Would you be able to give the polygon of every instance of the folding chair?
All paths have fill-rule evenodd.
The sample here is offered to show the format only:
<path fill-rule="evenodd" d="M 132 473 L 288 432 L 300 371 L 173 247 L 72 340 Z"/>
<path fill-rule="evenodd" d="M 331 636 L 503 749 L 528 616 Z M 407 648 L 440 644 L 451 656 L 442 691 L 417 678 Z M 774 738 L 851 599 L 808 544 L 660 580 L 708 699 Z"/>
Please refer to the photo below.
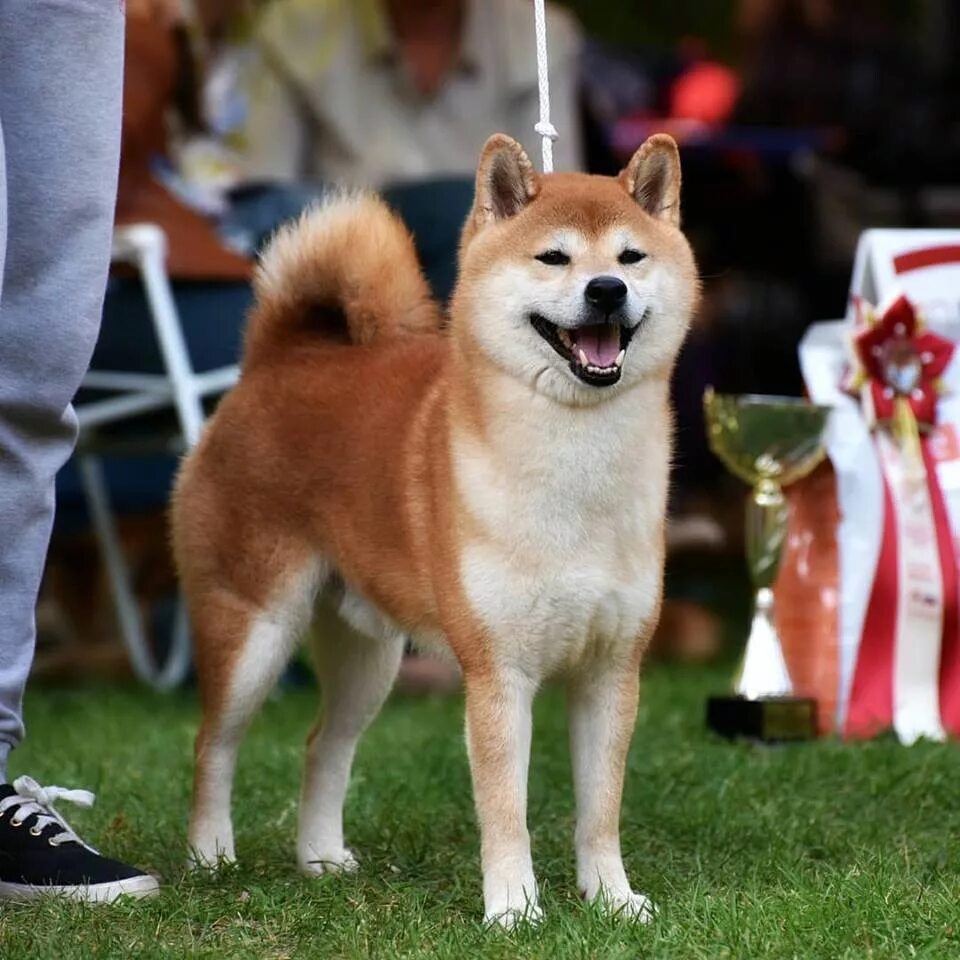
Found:
<path fill-rule="evenodd" d="M 164 369 L 163 373 L 90 370 L 82 383 L 83 388 L 110 395 L 75 405 L 80 427 L 77 461 L 90 517 L 103 555 L 121 634 L 137 677 L 156 689 L 171 689 L 184 681 L 192 662 L 188 622 L 183 602 L 179 600 L 168 654 L 163 664 L 152 654 L 133 589 L 131 573 L 122 550 L 101 459 L 104 454 L 119 455 L 141 454 L 149 451 L 182 452 L 197 443 L 204 421 L 203 398 L 224 392 L 238 380 L 239 366 L 231 365 L 200 373 L 194 372 L 166 270 L 167 240 L 162 230 L 153 224 L 138 224 L 115 229 L 111 263 L 133 266 L 141 278 Z M 177 426 L 176 435 L 153 435 L 133 443 L 114 440 L 102 429 L 129 418 L 165 409 L 173 409 Z"/>

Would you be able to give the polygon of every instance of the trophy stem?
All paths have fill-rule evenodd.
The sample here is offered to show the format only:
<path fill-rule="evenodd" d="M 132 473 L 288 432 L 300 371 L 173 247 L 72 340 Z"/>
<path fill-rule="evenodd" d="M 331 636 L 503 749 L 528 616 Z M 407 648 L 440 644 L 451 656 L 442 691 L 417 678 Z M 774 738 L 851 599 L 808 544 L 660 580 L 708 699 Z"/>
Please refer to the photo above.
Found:
<path fill-rule="evenodd" d="M 762 587 L 756 591 L 753 619 L 740 672 L 735 685 L 736 692 L 747 699 L 754 700 L 764 697 L 784 697 L 792 694 L 793 686 L 773 620 L 774 597 L 770 587 Z"/>
<path fill-rule="evenodd" d="M 774 597 L 772 589 L 779 569 L 781 553 L 786 534 L 788 515 L 786 500 L 778 483 L 772 477 L 764 477 L 757 482 L 748 501 L 746 519 L 746 542 L 748 563 L 755 590 L 754 613 L 740 673 L 736 685 L 737 692 L 748 699 L 789 696 L 792 692 L 792 684 L 773 619 Z"/>

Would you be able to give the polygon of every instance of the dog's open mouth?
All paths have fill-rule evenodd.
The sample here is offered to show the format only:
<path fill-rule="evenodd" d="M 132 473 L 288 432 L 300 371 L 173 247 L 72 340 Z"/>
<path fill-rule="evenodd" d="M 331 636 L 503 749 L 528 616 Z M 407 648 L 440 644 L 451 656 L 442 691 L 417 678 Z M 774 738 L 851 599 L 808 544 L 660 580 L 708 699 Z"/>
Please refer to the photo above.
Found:
<path fill-rule="evenodd" d="M 619 381 L 628 346 L 640 324 L 632 327 L 606 322 L 584 325 L 574 328 L 560 327 L 539 314 L 531 314 L 530 319 L 534 328 L 561 357 L 568 361 L 571 371 L 583 382 L 596 386 L 611 386 Z"/>

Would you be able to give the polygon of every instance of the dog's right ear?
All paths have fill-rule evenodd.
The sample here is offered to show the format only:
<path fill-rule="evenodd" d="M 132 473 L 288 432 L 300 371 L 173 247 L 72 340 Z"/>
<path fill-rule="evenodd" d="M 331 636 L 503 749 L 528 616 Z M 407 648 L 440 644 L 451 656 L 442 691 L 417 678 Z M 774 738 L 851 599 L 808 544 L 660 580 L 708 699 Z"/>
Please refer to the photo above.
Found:
<path fill-rule="evenodd" d="M 539 190 L 538 176 L 521 145 L 505 134 L 495 134 L 487 140 L 479 160 L 472 220 L 477 228 L 515 216 L 536 196 Z"/>

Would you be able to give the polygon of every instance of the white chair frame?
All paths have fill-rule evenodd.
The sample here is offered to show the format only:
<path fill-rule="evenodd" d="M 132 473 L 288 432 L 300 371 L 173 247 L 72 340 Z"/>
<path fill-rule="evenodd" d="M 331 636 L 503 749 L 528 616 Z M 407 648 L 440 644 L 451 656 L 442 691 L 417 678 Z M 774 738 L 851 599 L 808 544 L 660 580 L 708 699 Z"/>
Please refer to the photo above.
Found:
<path fill-rule="evenodd" d="M 121 547 L 94 429 L 147 412 L 172 408 L 176 414 L 180 434 L 173 446 L 180 451 L 189 450 L 198 440 L 204 423 L 203 398 L 224 392 L 236 382 L 240 371 L 236 364 L 197 374 L 193 369 L 166 269 L 167 241 L 162 229 L 152 224 L 136 224 L 115 229 L 111 263 L 131 265 L 140 275 L 165 371 L 159 374 L 90 370 L 83 381 L 83 387 L 111 393 L 108 397 L 76 405 L 80 429 L 77 461 L 92 524 L 104 558 L 120 632 L 137 677 L 156 689 L 170 689 L 183 683 L 193 661 L 188 620 L 183 602 L 179 600 L 170 650 L 165 663 L 158 663 L 151 652 L 133 589 L 129 567 Z"/>

